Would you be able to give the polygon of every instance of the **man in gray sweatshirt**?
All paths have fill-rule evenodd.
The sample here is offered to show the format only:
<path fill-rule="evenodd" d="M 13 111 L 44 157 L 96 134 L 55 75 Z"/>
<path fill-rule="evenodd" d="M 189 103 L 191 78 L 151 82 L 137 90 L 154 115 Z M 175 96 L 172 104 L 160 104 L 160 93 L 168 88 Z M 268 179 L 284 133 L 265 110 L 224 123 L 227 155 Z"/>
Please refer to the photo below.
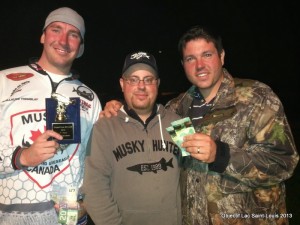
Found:
<path fill-rule="evenodd" d="M 175 113 L 168 111 L 161 105 L 156 103 L 160 81 L 155 58 L 150 53 L 138 51 L 127 55 L 122 72 L 120 83 L 124 96 L 125 102 L 117 116 L 112 118 L 101 118 L 95 125 L 91 136 L 89 153 L 86 159 L 86 169 L 84 179 L 84 187 L 86 208 L 94 223 L 98 225 L 145 225 L 150 224 L 181 225 L 181 207 L 179 181 L 179 168 L 176 156 L 179 154 L 179 148 L 172 140 L 166 129 L 171 122 L 180 118 Z"/>

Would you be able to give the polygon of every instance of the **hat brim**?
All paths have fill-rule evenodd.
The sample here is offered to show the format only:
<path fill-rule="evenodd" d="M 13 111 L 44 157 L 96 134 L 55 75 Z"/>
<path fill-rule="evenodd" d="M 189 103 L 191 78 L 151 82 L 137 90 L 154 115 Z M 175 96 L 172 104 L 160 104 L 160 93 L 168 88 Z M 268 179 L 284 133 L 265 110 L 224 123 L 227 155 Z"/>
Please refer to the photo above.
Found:
<path fill-rule="evenodd" d="M 135 72 L 139 70 L 145 70 L 151 73 L 155 76 L 158 77 L 158 74 L 157 73 L 152 66 L 147 65 L 149 64 L 139 63 L 137 63 L 127 68 L 123 74 L 123 76 L 127 77 L 131 75 Z"/>
<path fill-rule="evenodd" d="M 123 76 L 127 77 L 131 75 L 135 72 L 139 70 L 145 70 L 151 73 L 155 76 L 158 77 L 158 75 L 154 68 L 151 66 L 147 64 L 141 63 L 138 63 L 134 64 L 128 67 L 123 74 Z"/>

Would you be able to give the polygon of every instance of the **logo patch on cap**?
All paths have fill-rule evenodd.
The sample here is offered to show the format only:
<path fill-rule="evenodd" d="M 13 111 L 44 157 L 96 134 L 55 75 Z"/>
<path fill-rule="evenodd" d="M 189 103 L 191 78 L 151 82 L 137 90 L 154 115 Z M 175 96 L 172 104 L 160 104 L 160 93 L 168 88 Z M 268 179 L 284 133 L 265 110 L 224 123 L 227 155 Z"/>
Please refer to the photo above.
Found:
<path fill-rule="evenodd" d="M 148 56 L 147 53 L 143 52 L 137 52 L 139 53 L 135 53 L 131 55 L 130 59 L 139 59 L 145 57 L 148 59 L 150 58 L 149 54 Z"/>

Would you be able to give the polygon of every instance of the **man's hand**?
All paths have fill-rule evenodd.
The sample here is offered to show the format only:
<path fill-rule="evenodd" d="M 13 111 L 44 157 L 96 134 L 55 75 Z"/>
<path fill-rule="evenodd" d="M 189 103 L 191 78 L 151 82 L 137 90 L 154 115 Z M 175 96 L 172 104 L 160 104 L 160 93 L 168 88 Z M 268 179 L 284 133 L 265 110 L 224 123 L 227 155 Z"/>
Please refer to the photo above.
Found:
<path fill-rule="evenodd" d="M 30 147 L 23 150 L 20 157 L 20 163 L 24 166 L 36 166 L 40 164 L 48 159 L 53 157 L 56 153 L 59 148 L 59 145 L 56 140 L 62 140 L 63 138 L 60 134 L 51 130 L 48 130 L 42 134 L 38 137 L 37 138 Z M 52 137 L 54 139 L 52 140 L 47 140 Z"/>
<path fill-rule="evenodd" d="M 104 108 L 100 113 L 100 118 L 106 117 L 109 118 L 112 116 L 116 116 L 118 112 L 122 105 L 122 103 L 116 100 L 112 100 L 108 102 L 107 102 Z"/>
<path fill-rule="evenodd" d="M 78 220 L 79 220 L 84 216 L 88 213 L 87 212 L 83 201 L 79 201 L 78 204 L 79 208 L 78 215 Z M 54 207 L 57 213 L 59 213 L 60 208 L 58 203 L 56 203 L 55 202 Z"/>
<path fill-rule="evenodd" d="M 194 133 L 196 134 L 186 135 L 184 138 L 181 146 L 186 149 L 186 151 L 190 153 L 192 157 L 207 163 L 210 163 L 215 161 L 216 153 L 216 149 L 217 147 L 215 141 L 208 135 L 201 133 Z"/>

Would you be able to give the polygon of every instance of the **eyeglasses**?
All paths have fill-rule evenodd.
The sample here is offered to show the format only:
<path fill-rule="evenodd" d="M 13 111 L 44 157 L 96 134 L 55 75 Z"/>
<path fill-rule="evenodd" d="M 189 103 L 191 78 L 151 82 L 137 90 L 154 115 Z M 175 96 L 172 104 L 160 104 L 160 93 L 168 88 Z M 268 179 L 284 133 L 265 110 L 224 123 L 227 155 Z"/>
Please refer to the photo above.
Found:
<path fill-rule="evenodd" d="M 140 80 L 139 77 L 133 76 L 132 76 L 128 78 L 123 77 L 123 78 L 128 84 L 133 85 L 138 85 L 142 80 L 144 83 L 144 85 L 152 85 L 157 84 L 157 80 L 159 79 L 152 77 L 144 77 L 144 78 Z"/>

